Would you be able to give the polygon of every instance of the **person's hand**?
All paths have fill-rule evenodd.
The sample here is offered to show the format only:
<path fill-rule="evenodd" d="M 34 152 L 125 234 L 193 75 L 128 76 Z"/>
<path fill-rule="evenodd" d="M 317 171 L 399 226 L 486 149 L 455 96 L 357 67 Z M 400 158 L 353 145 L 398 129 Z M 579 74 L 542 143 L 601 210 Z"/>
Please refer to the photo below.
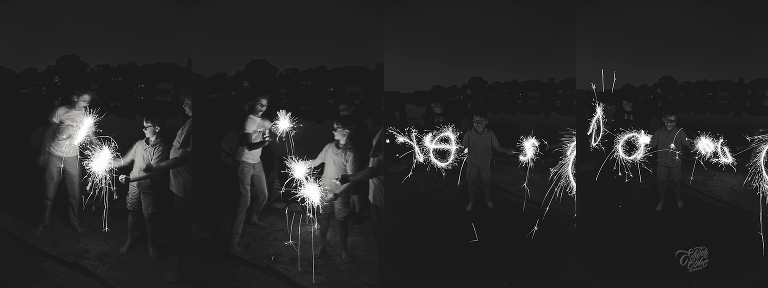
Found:
<path fill-rule="evenodd" d="M 331 199 L 330 197 L 330 201 L 336 201 L 340 195 L 337 193 L 333 193 Z"/>
<path fill-rule="evenodd" d="M 148 173 L 154 170 L 154 168 L 151 163 L 147 163 L 147 165 L 143 168 L 143 172 Z"/>
<path fill-rule="evenodd" d="M 127 184 L 131 182 L 131 180 L 129 176 L 127 175 L 120 175 L 119 177 L 119 181 L 124 184 Z"/>
<path fill-rule="evenodd" d="M 344 174 L 340 176 L 334 179 L 333 178 L 334 183 L 341 185 L 342 185 L 346 184 L 350 182 L 349 176 L 348 174 Z"/>
<path fill-rule="evenodd" d="M 48 155 L 46 154 L 40 154 L 37 159 L 37 164 L 39 167 L 43 167 L 47 164 L 48 160 Z"/>

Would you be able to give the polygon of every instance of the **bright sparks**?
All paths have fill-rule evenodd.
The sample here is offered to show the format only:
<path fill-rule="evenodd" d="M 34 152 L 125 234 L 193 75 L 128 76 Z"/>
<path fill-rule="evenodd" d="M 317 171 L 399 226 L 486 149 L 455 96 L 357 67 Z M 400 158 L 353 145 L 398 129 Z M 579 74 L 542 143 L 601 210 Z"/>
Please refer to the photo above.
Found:
<path fill-rule="evenodd" d="M 459 133 L 453 125 L 440 126 L 438 130 L 429 132 L 421 136 L 413 127 L 407 127 L 404 133 L 394 128 L 390 127 L 387 131 L 395 136 L 395 140 L 397 144 L 401 144 L 406 143 L 413 149 L 399 156 L 402 157 L 409 153 L 413 153 L 413 163 L 410 171 L 403 181 L 413 174 L 413 169 L 417 163 L 424 163 L 437 169 L 444 175 L 446 170 L 456 166 L 461 159 L 466 159 L 467 150 L 460 145 L 458 139 Z"/>
<path fill-rule="evenodd" d="M 521 137 L 520 141 L 518 142 L 518 146 L 522 152 L 518 158 L 520 162 L 520 166 L 527 166 L 526 178 L 524 184 L 522 185 L 525 189 L 526 193 L 524 198 L 523 211 L 524 211 L 526 205 L 525 204 L 527 199 L 530 198 L 529 187 L 527 186 L 530 170 L 533 166 L 538 154 L 540 154 L 539 149 L 540 141 L 533 136 L 529 136 L 525 137 Z"/>
<path fill-rule="evenodd" d="M 587 134 L 590 138 L 590 148 L 593 149 L 601 147 L 601 143 L 602 137 L 605 132 L 605 123 L 606 121 L 604 113 L 604 104 L 597 101 L 595 89 L 595 85 L 593 83 L 591 86 L 595 95 L 594 104 L 595 102 L 595 111 L 593 114 Z"/>
<path fill-rule="evenodd" d="M 754 143 L 749 147 L 756 149 L 753 157 L 748 164 L 749 170 L 745 183 L 750 182 L 752 187 L 757 190 L 760 199 L 759 203 L 760 207 L 759 215 L 760 219 L 760 232 L 763 250 L 763 255 L 765 255 L 763 225 L 762 219 L 763 217 L 763 201 L 768 206 L 768 135 L 759 135 L 761 136 L 746 137 Z"/>
<path fill-rule="evenodd" d="M 116 152 L 117 146 L 113 139 L 108 138 L 108 141 L 97 141 L 96 144 L 90 144 L 85 151 L 86 157 L 83 163 L 88 181 L 86 188 L 89 193 L 88 198 L 95 197 L 100 197 L 104 205 L 104 209 L 102 218 L 104 231 L 109 231 L 108 226 L 108 214 L 109 192 L 113 191 L 113 200 L 117 197 L 114 193 L 115 187 L 115 172 L 116 168 L 112 160 L 120 156 Z M 87 199 L 84 204 L 88 202 Z"/>
<path fill-rule="evenodd" d="M 610 158 L 615 158 L 616 160 L 614 168 L 619 170 L 619 175 L 625 174 L 627 178 L 632 176 L 632 172 L 630 165 L 636 165 L 639 176 L 641 167 L 648 169 L 645 165 L 646 158 L 649 154 L 647 150 L 651 140 L 651 135 L 648 135 L 645 131 L 639 130 L 632 130 L 630 131 L 626 131 L 618 135 L 614 141 L 614 149 L 610 154 L 606 161 Z M 634 151 L 630 152 L 629 142 L 634 146 Z M 600 169 L 602 171 L 602 165 Z"/>
<path fill-rule="evenodd" d="M 277 118 L 276 118 L 272 127 L 273 131 L 277 134 L 279 140 L 279 137 L 291 134 L 295 132 L 297 118 L 291 116 L 291 113 L 284 110 L 280 110 L 277 114 Z"/>
<path fill-rule="evenodd" d="M 74 148 L 79 147 L 87 140 L 98 130 L 96 128 L 98 121 L 102 119 L 95 113 L 98 111 L 85 108 L 82 116 L 77 119 L 72 132 L 71 142 L 67 144 Z"/>
<path fill-rule="evenodd" d="M 313 179 L 309 179 L 306 181 L 304 181 L 299 184 L 296 197 L 298 197 L 300 203 L 309 209 L 320 209 L 323 204 L 326 203 L 329 197 L 325 187 L 319 182 Z"/>
<path fill-rule="evenodd" d="M 542 216 L 536 223 L 533 229 L 529 234 L 533 237 L 538 229 L 538 224 L 546 215 L 554 198 L 561 199 L 563 194 L 567 194 L 575 199 L 576 195 L 575 167 L 576 151 L 576 136 L 567 141 L 559 150 L 563 152 L 561 159 L 557 165 L 550 170 L 550 179 L 552 182 L 543 200 L 542 205 L 546 202 L 546 207 Z"/>

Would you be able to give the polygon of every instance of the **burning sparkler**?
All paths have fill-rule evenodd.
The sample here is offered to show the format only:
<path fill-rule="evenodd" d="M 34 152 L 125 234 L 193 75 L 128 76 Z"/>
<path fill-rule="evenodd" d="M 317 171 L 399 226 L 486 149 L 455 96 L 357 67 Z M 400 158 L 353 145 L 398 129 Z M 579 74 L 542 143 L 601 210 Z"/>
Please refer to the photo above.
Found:
<path fill-rule="evenodd" d="M 595 111 L 592 118 L 590 122 L 590 126 L 586 134 L 590 136 L 590 148 L 592 149 L 597 148 L 601 146 L 601 141 L 602 137 L 605 132 L 605 123 L 606 121 L 604 113 L 604 104 L 598 101 L 596 95 L 595 86 L 592 82 L 591 86 L 595 95 L 594 104 L 595 102 Z"/>
<path fill-rule="evenodd" d="M 86 107 L 83 112 L 83 115 L 77 119 L 73 129 L 70 140 L 66 146 L 72 149 L 76 149 L 80 147 L 86 140 L 90 139 L 93 134 L 98 131 L 96 127 L 98 122 L 102 117 L 97 116 L 97 110 L 93 110 Z"/>
<path fill-rule="evenodd" d="M 112 160 L 120 156 L 116 153 L 117 145 L 113 139 L 107 137 L 109 141 L 96 141 L 96 144 L 91 144 L 85 151 L 86 157 L 83 163 L 86 171 L 86 177 L 88 180 L 87 189 L 89 192 L 88 200 L 92 197 L 100 197 L 104 205 L 103 218 L 103 230 L 108 232 L 108 196 L 110 191 L 114 192 L 115 186 L 115 174 L 116 166 Z M 113 200 L 117 197 L 113 192 Z M 84 204 L 88 202 L 87 199 Z"/>
<path fill-rule="evenodd" d="M 694 150 L 697 154 L 692 171 L 690 182 L 692 183 L 695 171 L 696 161 L 701 162 L 703 166 L 705 160 L 722 166 L 727 165 L 731 166 L 736 165 L 728 147 L 724 145 L 725 140 L 721 137 L 716 141 L 712 136 L 707 133 L 701 133 L 693 142 L 695 148 Z"/>
<path fill-rule="evenodd" d="M 768 205 L 768 135 L 761 135 L 759 136 L 747 137 L 749 141 L 754 141 L 752 145 L 748 149 L 754 148 L 757 149 L 753 159 L 748 163 L 749 171 L 744 183 L 750 182 L 753 188 L 757 190 L 759 196 L 760 214 L 759 212 L 760 222 L 760 232 L 763 251 L 763 255 L 765 255 L 763 225 L 763 206 L 764 204 Z"/>
<path fill-rule="evenodd" d="M 281 193 L 285 190 L 285 185 L 292 180 L 296 181 L 300 184 L 309 180 L 313 174 L 313 168 L 309 160 L 304 159 L 300 159 L 294 156 L 290 156 L 286 159 L 285 163 L 288 170 L 284 171 L 289 175 L 289 179 L 284 183 Z"/>
<path fill-rule="evenodd" d="M 458 140 L 459 133 L 453 125 L 440 126 L 437 130 L 421 135 L 414 129 L 410 127 L 403 133 L 394 128 L 390 127 L 387 132 L 395 135 L 395 140 L 397 144 L 408 143 L 413 149 L 399 156 L 401 158 L 409 153 L 413 152 L 413 163 L 410 171 L 403 181 L 413 174 L 413 169 L 417 163 L 425 163 L 435 168 L 445 175 L 445 170 L 452 168 L 458 164 L 459 159 L 466 159 L 467 149 L 463 149 Z M 436 151 L 447 151 L 447 156 L 441 158 Z"/>
<path fill-rule="evenodd" d="M 298 126 L 296 124 L 297 118 L 291 116 L 291 113 L 285 110 L 281 110 L 277 112 L 277 117 L 271 129 L 277 134 L 278 138 L 282 136 L 288 135 L 292 135 L 295 131 Z"/>
<path fill-rule="evenodd" d="M 619 170 L 619 175 L 622 175 L 622 171 L 628 178 L 632 176 L 630 165 L 633 164 L 637 166 L 638 171 L 638 175 L 642 176 L 640 172 L 641 167 L 650 171 L 650 169 L 645 166 L 645 159 L 648 155 L 647 149 L 651 141 L 651 135 L 646 134 L 646 132 L 641 130 L 633 130 L 623 132 L 616 137 L 613 150 L 603 163 L 604 165 L 607 160 L 614 157 L 616 160 L 614 168 Z M 628 142 L 632 143 L 635 148 L 634 152 L 631 154 L 627 154 L 628 149 L 627 144 Z M 603 166 L 602 165 L 596 178 L 598 178 Z"/>
<path fill-rule="evenodd" d="M 538 147 L 539 147 L 540 143 L 538 139 L 531 135 L 532 136 L 522 137 L 518 143 L 518 146 L 522 152 L 523 151 L 519 157 L 519 165 L 527 167 L 526 178 L 525 182 L 522 187 L 525 187 L 526 193 L 524 200 L 523 211 L 524 211 L 526 202 L 529 197 L 530 199 L 529 189 L 527 185 L 529 176 L 530 170 L 533 166 L 538 154 L 540 154 Z"/>
<path fill-rule="evenodd" d="M 567 141 L 559 150 L 563 151 L 563 155 L 560 161 L 550 172 L 550 178 L 552 182 L 546 194 L 542 203 L 547 202 L 546 207 L 541 219 L 537 220 L 536 224 L 533 229 L 529 234 L 533 238 L 538 228 L 539 220 L 543 219 L 548 211 L 552 201 L 555 198 L 561 199 L 563 194 L 567 194 L 575 199 L 576 195 L 575 166 L 576 152 L 576 136 Z"/>

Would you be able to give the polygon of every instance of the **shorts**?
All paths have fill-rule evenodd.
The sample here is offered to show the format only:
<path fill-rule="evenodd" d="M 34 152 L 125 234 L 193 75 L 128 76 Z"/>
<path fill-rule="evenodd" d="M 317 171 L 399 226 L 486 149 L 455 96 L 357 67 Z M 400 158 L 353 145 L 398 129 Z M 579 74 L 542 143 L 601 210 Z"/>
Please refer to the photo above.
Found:
<path fill-rule="evenodd" d="M 477 180 L 479 175 L 481 183 L 489 183 L 491 177 L 490 166 L 480 166 L 469 164 L 467 167 L 467 179 L 469 183 L 474 184 Z"/>
<path fill-rule="evenodd" d="M 673 167 L 669 167 L 659 164 L 657 173 L 660 184 L 664 184 L 670 180 L 670 174 L 671 176 L 671 180 L 674 184 L 679 185 L 681 184 L 681 166 Z"/>
<path fill-rule="evenodd" d="M 155 204 L 158 193 L 154 192 L 143 192 L 138 189 L 135 182 L 129 184 L 129 188 L 128 193 L 126 199 L 126 206 L 129 211 L 135 211 L 139 209 L 139 205 L 141 202 L 141 206 L 144 217 L 149 218 L 156 210 L 156 204 Z"/>
<path fill-rule="evenodd" d="M 338 197 L 335 201 L 329 201 L 325 203 L 321 206 L 320 217 L 323 217 L 323 219 L 328 220 L 334 214 L 335 219 L 339 221 L 343 221 L 350 210 L 350 195 Z"/>

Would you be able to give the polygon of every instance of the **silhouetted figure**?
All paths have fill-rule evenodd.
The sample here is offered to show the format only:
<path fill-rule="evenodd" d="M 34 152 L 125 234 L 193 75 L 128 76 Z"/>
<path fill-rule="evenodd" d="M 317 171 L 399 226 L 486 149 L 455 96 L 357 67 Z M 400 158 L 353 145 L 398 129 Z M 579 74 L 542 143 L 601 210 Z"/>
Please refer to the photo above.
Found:
<path fill-rule="evenodd" d="M 659 183 L 660 202 L 657 206 L 656 210 L 661 212 L 665 199 L 665 188 L 670 176 L 674 186 L 676 201 L 681 210 L 684 206 L 680 198 L 681 190 L 681 165 L 682 147 L 684 146 L 692 151 L 695 149 L 688 139 L 687 135 L 682 129 L 676 127 L 677 119 L 676 112 L 671 110 L 664 113 L 664 126 L 653 133 L 649 149 L 658 150 L 658 165 L 657 172 Z"/>

